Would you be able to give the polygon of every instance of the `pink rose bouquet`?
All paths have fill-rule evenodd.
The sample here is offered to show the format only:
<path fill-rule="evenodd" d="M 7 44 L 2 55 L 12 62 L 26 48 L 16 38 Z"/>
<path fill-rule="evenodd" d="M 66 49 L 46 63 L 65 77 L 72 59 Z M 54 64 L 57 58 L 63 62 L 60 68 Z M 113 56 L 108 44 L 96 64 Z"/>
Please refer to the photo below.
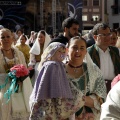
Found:
<path fill-rule="evenodd" d="M 19 83 L 24 81 L 29 75 L 29 70 L 27 69 L 28 68 L 23 65 L 23 64 L 19 64 L 14 66 L 10 69 L 10 73 L 9 71 L 7 78 L 6 77 L 6 81 L 9 81 L 10 78 L 11 82 L 11 83 L 9 88 L 5 94 L 4 95 L 6 99 L 6 96 L 9 102 L 10 98 L 10 97 L 12 93 L 18 92 L 19 88 Z M 7 85 L 7 82 L 6 83 Z"/>
<path fill-rule="evenodd" d="M 22 77 L 23 77 L 29 74 L 29 70 L 23 65 L 21 64 L 19 64 L 14 66 L 10 69 L 11 73 L 12 71 L 16 71 L 15 72 L 17 78 Z"/>
<path fill-rule="evenodd" d="M 120 74 L 119 74 L 112 80 L 111 84 L 111 88 L 118 82 L 120 81 Z"/>
<path fill-rule="evenodd" d="M 19 82 L 23 82 L 29 75 L 29 71 L 26 66 L 22 65 L 24 64 L 19 64 L 17 65 L 16 65 L 11 68 L 9 73 L 8 74 L 10 79 L 11 77 L 12 81 L 14 81 L 17 86 Z"/>

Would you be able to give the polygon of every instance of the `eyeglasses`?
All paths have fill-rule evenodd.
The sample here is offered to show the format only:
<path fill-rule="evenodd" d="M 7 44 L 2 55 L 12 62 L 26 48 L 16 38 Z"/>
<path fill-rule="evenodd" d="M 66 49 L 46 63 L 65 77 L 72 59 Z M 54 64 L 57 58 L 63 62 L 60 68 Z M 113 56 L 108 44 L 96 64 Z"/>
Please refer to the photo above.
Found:
<path fill-rule="evenodd" d="M 98 34 L 97 36 L 105 38 L 106 37 L 111 37 L 113 35 L 110 33 L 106 34 Z"/>

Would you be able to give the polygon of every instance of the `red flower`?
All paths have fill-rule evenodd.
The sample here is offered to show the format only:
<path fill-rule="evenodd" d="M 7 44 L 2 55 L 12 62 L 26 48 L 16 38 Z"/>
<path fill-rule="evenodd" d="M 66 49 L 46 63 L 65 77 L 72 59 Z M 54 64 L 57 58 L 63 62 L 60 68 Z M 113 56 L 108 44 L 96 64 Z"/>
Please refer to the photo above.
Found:
<path fill-rule="evenodd" d="M 15 75 L 16 73 L 16 77 L 19 77 L 17 78 L 22 77 L 23 77 L 29 74 L 29 70 L 22 64 L 19 64 L 14 66 L 10 69 L 11 73 L 12 71 L 16 71 Z"/>

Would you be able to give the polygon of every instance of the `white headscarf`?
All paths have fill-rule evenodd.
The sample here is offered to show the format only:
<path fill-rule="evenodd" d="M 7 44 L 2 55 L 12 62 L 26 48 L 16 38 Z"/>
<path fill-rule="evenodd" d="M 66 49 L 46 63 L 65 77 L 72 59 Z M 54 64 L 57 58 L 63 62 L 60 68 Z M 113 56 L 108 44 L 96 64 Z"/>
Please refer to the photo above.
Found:
<path fill-rule="evenodd" d="M 27 42 L 28 41 L 28 37 L 26 36 L 28 35 L 23 34 L 18 38 L 16 45 L 20 45 L 21 43 L 21 39 L 23 36 L 24 35 L 25 35 L 26 39 Z M 15 34 L 16 40 L 18 36 Z M 25 43 L 27 46 L 28 44 L 26 44 L 26 42 Z"/>
<path fill-rule="evenodd" d="M 38 36 L 39 36 L 41 32 L 40 30 L 37 36 L 37 38 L 31 49 L 29 53 L 36 54 L 34 55 L 39 55 L 40 53 L 40 45 L 38 40 Z M 43 50 L 44 52 L 44 50 L 48 45 L 48 44 L 51 40 L 50 36 L 44 31 L 45 33 L 45 40 Z M 43 30 L 42 29 L 42 31 L 43 31 Z"/>

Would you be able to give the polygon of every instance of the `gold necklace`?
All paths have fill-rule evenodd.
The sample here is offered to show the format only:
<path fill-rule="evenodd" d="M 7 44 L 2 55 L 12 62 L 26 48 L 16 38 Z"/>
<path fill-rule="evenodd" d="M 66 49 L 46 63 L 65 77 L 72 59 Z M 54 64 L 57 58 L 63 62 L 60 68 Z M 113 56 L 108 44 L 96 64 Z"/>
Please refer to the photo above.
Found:
<path fill-rule="evenodd" d="M 7 63 L 4 52 L 3 53 L 3 49 L 1 49 L 1 53 L 2 52 L 5 63 L 4 65 L 6 72 L 8 72 L 10 68 L 14 66 L 16 63 L 15 54 L 13 49 L 10 50 L 12 50 L 12 54 L 14 59 L 13 64 L 11 64 L 11 65 Z"/>
<path fill-rule="evenodd" d="M 11 50 L 11 48 L 7 50 L 3 49 L 2 50 L 6 52 L 8 54 L 10 54 Z"/>

